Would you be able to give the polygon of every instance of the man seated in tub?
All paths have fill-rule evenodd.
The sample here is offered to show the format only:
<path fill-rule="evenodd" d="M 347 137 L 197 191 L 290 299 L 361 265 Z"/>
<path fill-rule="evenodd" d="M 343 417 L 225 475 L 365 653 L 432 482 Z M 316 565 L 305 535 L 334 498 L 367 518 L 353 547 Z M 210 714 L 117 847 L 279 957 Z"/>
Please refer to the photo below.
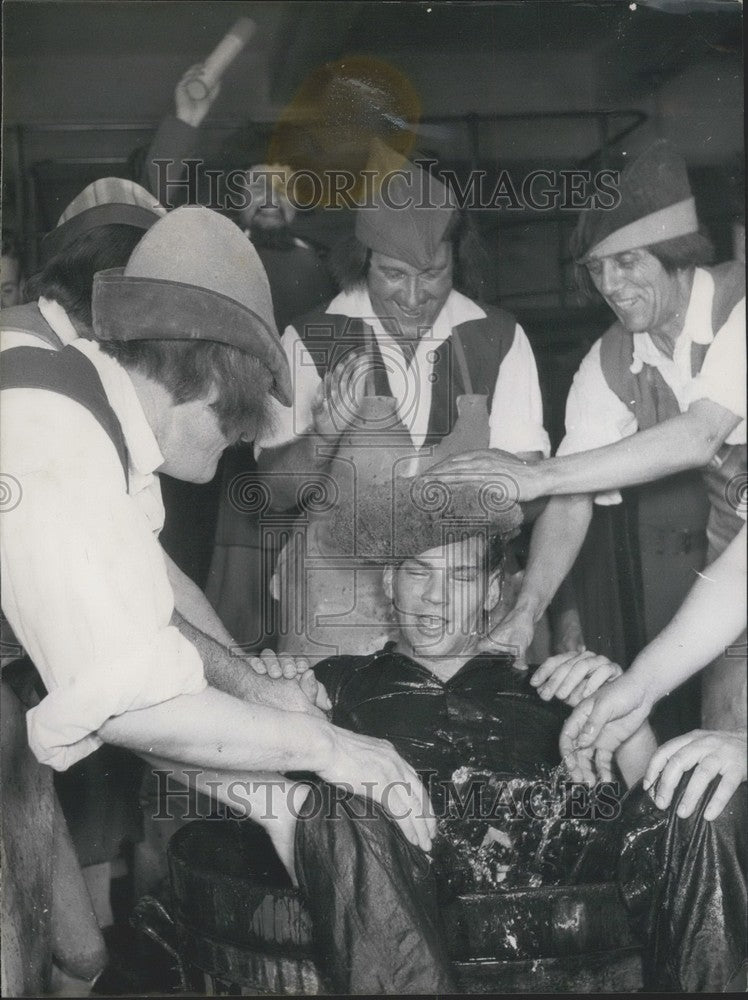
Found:
<path fill-rule="evenodd" d="M 746 801 L 743 783 L 717 819 L 705 820 L 702 806 L 683 817 L 684 777 L 669 809 L 660 809 L 639 786 L 622 800 L 614 784 L 598 786 L 599 798 L 588 793 L 583 820 L 569 821 L 568 807 L 555 826 L 552 846 L 541 859 L 537 851 L 540 809 L 521 793 L 532 784 L 561 802 L 548 769 L 559 764 L 558 737 L 567 709 L 560 701 L 538 696 L 528 673 L 513 669 L 511 655 L 477 654 L 488 614 L 500 598 L 504 544 L 522 522 L 517 505 L 486 513 L 468 488 L 454 487 L 446 509 L 426 511 L 411 490 L 412 482 L 396 486 L 394 500 L 385 488 L 370 491 L 364 518 L 358 511 L 357 539 L 367 558 L 382 560 L 384 589 L 393 604 L 393 639 L 372 656 L 333 656 L 315 666 L 316 678 L 328 689 L 333 723 L 352 731 L 389 740 L 426 782 L 437 822 L 436 837 L 425 844 L 408 835 L 396 792 L 376 796 L 385 808 L 323 782 L 312 786 L 289 782 L 289 793 L 274 798 L 273 818 L 263 822 L 311 911 L 319 962 L 336 993 L 449 993 L 456 988 L 438 911 L 451 892 L 490 887 L 508 876 L 531 882 L 618 881 L 634 930 L 645 943 L 645 988 L 724 989 L 741 963 L 744 934 L 744 882 L 737 857 Z M 564 699 L 573 706 L 621 672 L 607 660 L 588 652 L 575 659 L 573 691 L 563 684 Z M 629 787 L 641 780 L 656 745 L 646 722 L 618 749 L 616 764 Z M 256 670 L 280 677 L 309 669 L 306 661 L 268 652 L 252 661 Z M 352 530 L 352 517 L 345 510 L 334 513 L 327 528 L 342 535 Z M 393 502 L 399 549 L 381 528 Z M 537 674 L 543 696 L 554 686 L 552 660 Z M 527 865 L 528 846 L 536 864 Z"/>

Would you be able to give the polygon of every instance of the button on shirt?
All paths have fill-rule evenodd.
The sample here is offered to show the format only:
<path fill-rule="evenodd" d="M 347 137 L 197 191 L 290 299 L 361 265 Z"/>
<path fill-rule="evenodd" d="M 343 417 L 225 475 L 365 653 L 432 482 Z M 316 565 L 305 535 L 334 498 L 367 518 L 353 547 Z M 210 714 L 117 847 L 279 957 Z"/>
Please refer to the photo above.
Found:
<path fill-rule="evenodd" d="M 657 368 L 675 396 L 681 412 L 686 412 L 692 403 L 700 399 L 709 399 L 740 417 L 741 421 L 725 440 L 728 445 L 746 443 L 746 344 L 745 299 L 736 305 L 724 325 L 715 333 L 712 328 L 713 278 L 707 270 L 696 268 L 683 329 L 676 342 L 672 359 L 661 351 L 646 332 L 633 334 L 633 362 L 630 370 L 636 375 L 647 364 Z M 617 442 L 637 432 L 638 427 L 635 415 L 608 385 L 602 370 L 599 339 L 587 354 L 573 380 L 566 406 L 566 434 L 557 451 L 559 456 L 582 452 Z M 694 378 L 691 367 L 691 344 L 709 345 L 700 373 Z M 613 504 L 622 501 L 619 491 L 608 491 L 595 496 L 598 504 Z"/>
<path fill-rule="evenodd" d="M 409 365 L 397 340 L 388 333 L 376 316 L 366 288 L 340 293 L 329 305 L 326 312 L 364 320 L 372 329 L 387 372 L 391 394 L 397 401 L 398 414 L 417 448 L 422 447 L 427 433 L 432 397 L 432 383 L 429 377 L 434 370 L 434 351 L 451 336 L 453 328 L 471 320 L 486 318 L 486 313 L 476 303 L 456 291 L 451 291 L 432 328 L 418 343 L 413 360 Z M 542 403 L 535 360 L 527 337 L 518 323 L 511 348 L 502 362 L 494 391 L 489 419 L 490 433 L 489 446 L 515 453 L 537 451 L 546 456 L 550 454 L 550 442 L 543 426 Z M 321 380 L 311 355 L 294 327 L 289 325 L 281 339 L 290 365 L 294 384 L 294 405 L 290 409 L 275 404 L 273 411 L 273 431 L 258 442 L 258 449 L 280 446 L 309 431 L 312 425 L 312 408 Z"/>
<path fill-rule="evenodd" d="M 156 470 L 164 461 L 129 376 L 117 362 L 102 353 L 96 343 L 78 338 L 73 344 L 94 364 L 123 431 L 129 455 L 129 491 L 125 492 L 123 472 L 118 454 L 106 432 L 86 409 L 63 395 L 38 389 L 3 390 L 0 441 L 3 471 L 17 482 L 19 502 L 2 512 L 2 607 L 14 631 L 39 670 L 49 694 L 27 714 L 29 745 L 39 760 L 61 771 L 102 745 L 96 730 L 110 717 L 157 704 L 184 693 L 197 693 L 207 686 L 199 652 L 170 623 L 175 603 L 158 537 L 165 517 Z M 11 336 L 3 339 L 3 347 L 18 346 Z"/>

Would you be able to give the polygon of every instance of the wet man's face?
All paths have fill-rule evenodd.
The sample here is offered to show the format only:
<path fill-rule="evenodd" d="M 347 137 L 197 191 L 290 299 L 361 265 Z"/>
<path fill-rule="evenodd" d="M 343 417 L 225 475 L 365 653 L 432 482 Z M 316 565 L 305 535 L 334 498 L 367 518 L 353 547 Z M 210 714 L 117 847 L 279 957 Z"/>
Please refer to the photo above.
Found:
<path fill-rule="evenodd" d="M 401 336 L 407 339 L 417 339 L 432 328 L 453 286 L 452 245 L 443 241 L 426 269 L 419 269 L 409 263 L 372 251 L 367 281 L 369 296 L 375 313 L 391 336 Z"/>
<path fill-rule="evenodd" d="M 398 649 L 414 658 L 449 657 L 470 652 L 481 634 L 485 612 L 497 604 L 500 596 L 499 572 L 488 573 L 485 563 L 485 539 L 478 534 L 449 545 L 434 548 L 407 559 L 395 568 L 384 570 L 384 590 L 391 600 L 399 630 Z"/>
<path fill-rule="evenodd" d="M 674 315 L 683 309 L 681 285 L 677 274 L 670 274 L 655 256 L 645 249 L 636 249 L 604 257 L 591 258 L 586 265 L 594 285 L 614 312 L 625 329 L 632 333 L 657 332 L 672 321 Z"/>

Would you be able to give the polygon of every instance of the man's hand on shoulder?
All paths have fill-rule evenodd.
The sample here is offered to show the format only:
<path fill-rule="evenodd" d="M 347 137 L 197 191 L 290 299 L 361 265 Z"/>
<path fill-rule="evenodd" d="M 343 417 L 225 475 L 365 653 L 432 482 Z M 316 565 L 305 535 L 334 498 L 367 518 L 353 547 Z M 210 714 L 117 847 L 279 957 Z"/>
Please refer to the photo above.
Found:
<path fill-rule="evenodd" d="M 242 687 L 242 700 L 293 712 L 301 712 L 322 718 L 332 707 L 325 688 L 317 679 L 306 658 L 297 658 L 283 654 L 279 656 L 270 650 L 266 650 L 259 656 L 246 657 L 247 668 Z"/>
<path fill-rule="evenodd" d="M 283 653 L 278 654 L 269 648 L 256 655 L 248 656 L 248 662 L 254 672 L 260 675 L 266 675 L 272 679 L 286 678 L 293 679 L 310 669 L 310 663 L 306 657 Z"/>

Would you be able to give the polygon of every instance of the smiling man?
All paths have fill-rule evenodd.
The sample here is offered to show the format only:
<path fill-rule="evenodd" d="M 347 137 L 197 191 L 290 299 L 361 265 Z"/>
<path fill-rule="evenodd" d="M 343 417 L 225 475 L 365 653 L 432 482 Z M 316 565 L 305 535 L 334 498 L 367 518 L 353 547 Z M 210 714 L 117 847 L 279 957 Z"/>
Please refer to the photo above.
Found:
<path fill-rule="evenodd" d="M 528 339 L 514 317 L 500 308 L 478 304 L 456 289 L 476 276 L 469 252 L 471 238 L 466 219 L 455 209 L 451 193 L 437 177 L 375 142 L 370 164 L 379 184 L 370 204 L 357 209 L 355 237 L 336 250 L 336 267 L 342 290 L 325 309 L 305 315 L 286 329 L 282 339 L 294 381 L 294 407 L 283 412 L 278 406 L 273 432 L 260 439 L 259 469 L 269 473 L 275 507 L 292 507 L 298 484 L 318 472 L 331 476 L 340 490 L 367 491 L 373 469 L 387 480 L 436 462 L 436 457 L 465 450 L 478 441 L 533 460 L 549 453 L 549 439 L 543 427 L 542 404 L 535 360 Z M 364 620 L 381 623 L 386 606 L 383 601 L 356 620 L 357 633 L 346 633 L 351 592 L 358 585 L 344 573 L 323 575 L 322 562 L 310 574 L 289 564 L 289 546 L 279 561 L 279 579 L 305 579 L 310 597 L 302 610 L 294 589 L 280 582 L 281 616 L 303 621 L 293 635 L 281 636 L 280 649 L 313 654 L 321 643 L 360 649 Z M 336 633 L 317 629 L 320 614 L 344 616 Z M 316 556 L 337 555 L 306 548 Z M 359 587 L 357 610 L 363 606 Z"/>
<path fill-rule="evenodd" d="M 382 183 L 371 204 L 358 210 L 354 238 L 337 249 L 337 274 L 343 290 L 324 310 L 302 317 L 287 329 L 282 339 L 291 366 L 295 392 L 293 412 L 279 412 L 273 434 L 262 438 L 264 468 L 284 469 L 297 464 L 302 456 L 308 468 L 318 467 L 326 461 L 316 453 L 320 438 L 337 442 L 348 422 L 344 406 L 332 413 L 324 376 L 340 378 L 351 351 L 366 354 L 367 395 L 394 396 L 398 415 L 416 448 L 433 445 L 449 435 L 457 422 L 456 396 L 471 393 L 486 395 L 490 444 L 516 454 L 538 456 L 549 453 L 549 441 L 542 422 L 542 406 L 534 356 L 524 331 L 510 314 L 494 307 L 479 305 L 455 289 L 469 281 L 472 266 L 466 222 L 453 205 L 451 193 L 435 176 L 387 151 L 371 161 L 391 183 Z"/>
<path fill-rule="evenodd" d="M 536 622 L 578 555 L 590 522 L 593 503 L 620 503 L 620 488 L 651 482 L 688 469 L 700 469 L 710 506 L 707 528 L 709 562 L 723 552 L 745 523 L 745 506 L 739 492 L 746 475 L 746 347 L 744 266 L 736 260 L 708 268 L 714 250 L 700 229 L 684 160 L 664 139 L 645 150 L 621 175 L 621 202 L 614 211 L 590 210 L 581 215 L 570 247 L 581 278 L 589 290 L 601 294 L 617 320 L 591 348 L 575 375 L 566 406 L 566 435 L 555 457 L 529 466 L 491 451 L 458 456 L 433 472 L 443 481 L 512 477 L 522 501 L 550 495 L 552 499 L 534 526 L 530 557 L 516 608 L 495 633 L 496 642 L 526 649 Z M 702 720 L 705 727 L 732 730 L 745 728 L 746 689 L 745 656 L 729 655 L 716 660 L 703 674 Z M 744 634 L 734 647 L 745 646 Z"/>

